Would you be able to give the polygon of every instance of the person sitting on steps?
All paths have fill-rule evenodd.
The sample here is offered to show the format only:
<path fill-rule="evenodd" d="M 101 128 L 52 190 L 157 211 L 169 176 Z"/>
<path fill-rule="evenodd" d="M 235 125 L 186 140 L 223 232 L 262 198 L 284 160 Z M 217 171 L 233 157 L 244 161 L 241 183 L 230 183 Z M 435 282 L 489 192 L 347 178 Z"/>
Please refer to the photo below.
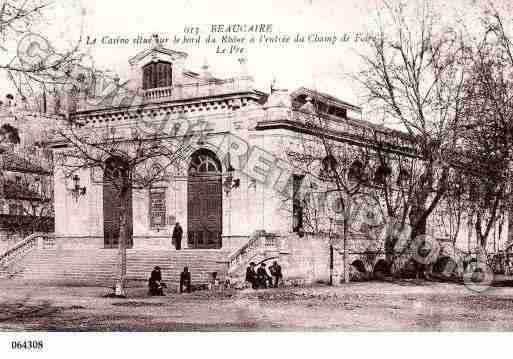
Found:
<path fill-rule="evenodd" d="M 150 276 L 148 285 L 149 287 L 149 295 L 152 296 L 163 296 L 164 294 L 163 289 L 167 287 L 165 283 L 162 282 L 162 279 L 161 270 L 159 266 L 155 266 L 153 271 L 152 271 Z"/>
<path fill-rule="evenodd" d="M 217 272 L 212 272 L 212 278 L 210 283 L 209 284 L 209 290 L 219 290 L 220 288 L 220 283 L 218 278 L 217 280 Z"/>
<path fill-rule="evenodd" d="M 264 288 L 264 289 L 268 287 L 268 285 L 272 285 L 272 280 L 271 276 L 267 273 L 266 266 L 266 264 L 262 262 L 260 266 L 257 271 L 257 276 L 258 288 Z"/>
<path fill-rule="evenodd" d="M 191 274 L 188 270 L 188 266 L 184 267 L 183 271 L 180 275 L 180 293 L 183 293 L 184 289 L 187 293 L 191 293 Z"/>

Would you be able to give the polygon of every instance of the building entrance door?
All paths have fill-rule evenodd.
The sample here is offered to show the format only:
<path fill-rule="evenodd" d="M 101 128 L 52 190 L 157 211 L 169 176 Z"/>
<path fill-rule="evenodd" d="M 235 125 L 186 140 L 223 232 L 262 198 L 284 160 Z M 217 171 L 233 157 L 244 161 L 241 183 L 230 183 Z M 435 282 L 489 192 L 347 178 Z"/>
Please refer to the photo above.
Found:
<path fill-rule="evenodd" d="M 103 206 L 104 228 L 104 244 L 105 248 L 117 248 L 119 244 L 120 232 L 120 213 L 123 207 L 120 198 L 119 193 L 120 183 L 124 177 L 129 175 L 121 159 L 116 158 L 112 158 L 107 161 L 103 182 Z M 130 189 L 128 196 L 128 202 L 125 206 L 125 211 L 127 220 L 126 247 L 129 248 L 133 246 L 132 225 L 132 198 Z"/>
<path fill-rule="evenodd" d="M 188 183 L 188 216 L 187 231 L 188 247 L 198 249 L 221 248 L 222 244 L 222 185 L 221 166 L 219 161 L 213 152 L 206 150 L 199 150 L 192 155 L 189 168 Z"/>

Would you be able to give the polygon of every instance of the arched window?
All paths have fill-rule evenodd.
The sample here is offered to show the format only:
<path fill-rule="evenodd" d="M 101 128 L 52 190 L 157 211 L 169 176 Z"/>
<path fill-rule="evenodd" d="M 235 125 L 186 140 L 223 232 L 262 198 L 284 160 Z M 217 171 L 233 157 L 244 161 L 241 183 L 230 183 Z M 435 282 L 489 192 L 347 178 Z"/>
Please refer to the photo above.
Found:
<path fill-rule="evenodd" d="M 172 86 L 172 67 L 171 63 L 160 61 L 154 62 L 148 64 L 143 67 L 143 90 L 161 87 L 165 87 Z"/>
<path fill-rule="evenodd" d="M 221 173 L 221 166 L 214 154 L 207 150 L 199 150 L 192 155 L 188 171 L 189 175 L 201 175 L 216 174 L 216 175 Z"/>
<path fill-rule="evenodd" d="M 165 176 L 165 172 L 163 166 L 157 163 L 156 163 L 151 166 L 151 178 L 160 180 L 161 179 Z"/>
<path fill-rule="evenodd" d="M 376 170 L 374 174 L 374 180 L 375 184 L 381 185 L 386 183 L 392 172 L 389 166 L 385 164 L 381 164 Z"/>
<path fill-rule="evenodd" d="M 292 200 L 293 208 L 293 232 L 297 232 L 299 233 L 304 230 L 303 225 L 303 214 L 305 202 L 300 198 L 300 190 L 302 182 L 304 178 L 304 175 L 300 175 L 294 174 L 293 177 L 293 202 Z"/>
<path fill-rule="evenodd" d="M 105 166 L 104 177 L 104 181 L 117 183 L 121 183 L 122 180 L 129 180 L 129 170 L 126 162 L 122 158 L 116 157 L 111 157 L 106 161 Z"/>
<path fill-rule="evenodd" d="M 337 167 L 337 161 L 333 155 L 327 155 L 322 161 L 322 165 L 324 170 L 329 171 L 335 171 Z"/>
<path fill-rule="evenodd" d="M 365 167 L 361 161 L 357 159 L 351 165 L 348 172 L 348 178 L 350 181 L 357 182 L 362 182 L 366 181 Z"/>
<path fill-rule="evenodd" d="M 334 156 L 330 154 L 322 159 L 320 177 L 324 179 L 333 179 L 334 177 L 337 173 L 338 163 Z"/>
<path fill-rule="evenodd" d="M 410 173 L 405 169 L 401 169 L 399 172 L 397 180 L 397 185 L 402 187 L 406 186 L 410 177 Z"/>

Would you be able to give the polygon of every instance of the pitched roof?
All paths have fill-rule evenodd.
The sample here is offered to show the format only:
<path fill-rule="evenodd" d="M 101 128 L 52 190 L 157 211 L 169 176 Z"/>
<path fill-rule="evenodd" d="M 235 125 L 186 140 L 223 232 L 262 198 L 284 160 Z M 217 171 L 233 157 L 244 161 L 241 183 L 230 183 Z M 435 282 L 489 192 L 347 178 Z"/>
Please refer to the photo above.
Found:
<path fill-rule="evenodd" d="M 170 56 L 174 58 L 185 58 L 189 55 L 187 53 L 183 52 L 176 51 L 162 47 L 154 47 L 147 49 L 139 53 L 130 59 L 129 58 L 129 63 L 132 65 L 139 62 L 140 61 L 149 55 L 153 53 L 161 53 Z"/>

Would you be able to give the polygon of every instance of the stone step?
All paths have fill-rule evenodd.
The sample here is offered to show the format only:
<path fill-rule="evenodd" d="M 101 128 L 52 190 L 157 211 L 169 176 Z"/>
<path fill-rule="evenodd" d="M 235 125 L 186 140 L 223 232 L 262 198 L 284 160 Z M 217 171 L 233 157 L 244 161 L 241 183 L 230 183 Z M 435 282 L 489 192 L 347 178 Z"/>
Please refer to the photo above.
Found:
<path fill-rule="evenodd" d="M 61 283 L 83 285 L 106 285 L 111 286 L 117 278 L 119 270 L 119 254 L 117 250 L 84 250 L 80 249 L 74 250 L 49 249 L 34 251 L 17 263 L 17 269 L 24 269 L 16 276 L 28 281 L 37 281 L 47 283 Z M 154 250 L 127 250 L 127 276 L 130 280 L 142 283 L 146 282 L 153 268 L 157 265 L 162 268 L 163 280 L 169 283 L 177 283 L 184 266 L 188 266 L 191 273 L 192 284 L 202 284 L 210 281 L 212 272 L 217 272 L 220 279 L 225 275 L 227 265 L 225 261 L 228 255 L 226 251 L 196 250 L 170 251 Z"/>

